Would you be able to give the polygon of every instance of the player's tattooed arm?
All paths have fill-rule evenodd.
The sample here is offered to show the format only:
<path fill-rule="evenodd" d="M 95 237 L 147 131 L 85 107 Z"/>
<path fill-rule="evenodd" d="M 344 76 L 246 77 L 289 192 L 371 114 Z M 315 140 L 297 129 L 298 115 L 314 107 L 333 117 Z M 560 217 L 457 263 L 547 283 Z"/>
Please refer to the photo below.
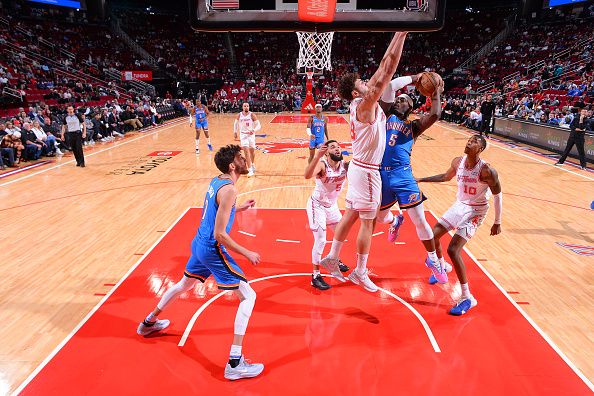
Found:
<path fill-rule="evenodd" d="M 455 175 L 458 167 L 460 163 L 461 157 L 457 157 L 452 161 L 450 166 L 446 172 L 444 173 L 428 177 L 420 178 L 415 179 L 419 182 L 443 182 L 451 180 Z"/>

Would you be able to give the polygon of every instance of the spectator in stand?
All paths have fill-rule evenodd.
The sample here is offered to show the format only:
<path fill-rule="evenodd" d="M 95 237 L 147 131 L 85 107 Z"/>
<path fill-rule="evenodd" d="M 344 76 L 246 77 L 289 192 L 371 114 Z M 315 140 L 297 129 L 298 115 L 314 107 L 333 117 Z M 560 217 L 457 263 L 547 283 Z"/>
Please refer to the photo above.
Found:
<path fill-rule="evenodd" d="M 140 129 L 144 126 L 143 125 L 136 114 L 132 111 L 130 106 L 126 106 L 126 110 L 121 114 L 121 118 L 123 123 L 132 127 L 134 129 L 132 130 Z"/>
<path fill-rule="evenodd" d="M 492 99 L 492 95 L 488 93 L 486 100 L 481 104 L 480 111 L 482 120 L 481 125 L 480 131 L 481 135 L 484 133 L 487 138 L 492 131 L 492 125 L 491 127 L 493 117 L 495 110 L 495 104 Z"/>
<path fill-rule="evenodd" d="M 564 163 L 574 145 L 576 146 L 578 152 L 581 168 L 583 170 L 585 170 L 587 165 L 584 147 L 587 116 L 588 111 L 586 109 L 582 109 L 579 116 L 575 117 L 570 126 L 571 132 L 565 149 L 559 160 L 555 165 L 559 166 Z"/>
<path fill-rule="evenodd" d="M 5 157 L 9 167 L 15 166 L 14 149 L 8 144 L 12 140 L 12 136 L 6 131 L 5 124 L 0 123 L 0 166 L 2 170 L 6 169 L 5 162 Z"/>
<path fill-rule="evenodd" d="M 108 124 L 113 134 L 117 135 L 115 136 L 123 137 L 125 132 L 123 126 L 124 126 L 123 122 L 120 117 L 116 108 L 114 107 L 111 111 L 108 118 Z"/>
<path fill-rule="evenodd" d="M 29 160 L 38 160 L 41 155 L 43 146 L 42 142 L 38 141 L 36 134 L 32 130 L 30 122 L 25 122 L 21 131 L 21 140 L 25 148 L 25 158 Z"/>
<path fill-rule="evenodd" d="M 48 137 L 38 120 L 33 121 L 31 130 L 34 132 L 37 138 L 37 142 L 42 144 L 42 155 L 49 156 L 55 156 L 55 150 L 54 146 L 55 140 L 50 144 L 48 141 Z"/>

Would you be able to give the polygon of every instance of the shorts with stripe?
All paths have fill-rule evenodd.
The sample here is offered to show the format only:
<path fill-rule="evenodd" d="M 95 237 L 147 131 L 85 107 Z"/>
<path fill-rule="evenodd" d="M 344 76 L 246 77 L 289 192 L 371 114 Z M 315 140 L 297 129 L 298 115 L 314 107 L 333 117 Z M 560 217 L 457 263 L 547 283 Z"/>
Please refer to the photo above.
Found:
<path fill-rule="evenodd" d="M 426 198 L 419 188 L 418 184 L 412 175 L 412 172 L 408 173 L 404 173 L 398 170 L 392 170 L 388 171 L 380 171 L 382 183 L 382 199 L 380 209 L 383 210 L 388 209 L 398 202 L 400 208 L 405 209 L 414 207 L 422 203 Z"/>
<path fill-rule="evenodd" d="M 228 290 L 238 289 L 240 281 L 248 282 L 245 275 L 234 259 L 230 256 L 225 247 L 217 242 L 213 243 L 207 243 L 200 241 L 195 238 L 192 242 L 192 254 L 187 263 L 184 273 L 186 277 L 194 278 L 203 282 L 212 274 L 214 277 L 219 289 Z"/>
<path fill-rule="evenodd" d="M 320 228 L 323 230 L 327 230 L 327 225 L 335 225 L 342 219 L 342 215 L 336 203 L 330 207 L 326 207 L 316 201 L 310 196 L 307 202 L 306 211 L 308 218 L 309 226 L 312 231 L 315 231 Z"/>
<path fill-rule="evenodd" d="M 243 147 L 255 148 L 256 146 L 256 137 L 254 132 L 240 132 L 240 146 Z"/>
<path fill-rule="evenodd" d="M 456 234 L 468 241 L 472 238 L 478 228 L 485 219 L 489 206 L 487 205 L 471 206 L 458 201 L 456 201 L 437 222 L 443 226 L 448 230 L 456 230 Z"/>
<path fill-rule="evenodd" d="M 358 165 L 352 160 L 347 173 L 348 187 L 346 198 L 346 208 L 361 212 L 376 212 L 380 204 L 381 196 L 381 179 L 378 168 L 372 169 L 368 169 Z M 373 213 L 371 219 L 376 218 Z"/>
<path fill-rule="evenodd" d="M 205 120 L 201 122 L 197 120 L 195 126 L 196 129 L 200 129 L 201 128 L 206 130 L 207 128 L 208 130 L 208 122 L 209 121 Z"/>
<path fill-rule="evenodd" d="M 314 135 L 314 137 L 312 140 L 310 137 L 309 148 L 312 149 L 319 149 L 324 143 L 325 142 L 324 135 L 318 136 Z"/>

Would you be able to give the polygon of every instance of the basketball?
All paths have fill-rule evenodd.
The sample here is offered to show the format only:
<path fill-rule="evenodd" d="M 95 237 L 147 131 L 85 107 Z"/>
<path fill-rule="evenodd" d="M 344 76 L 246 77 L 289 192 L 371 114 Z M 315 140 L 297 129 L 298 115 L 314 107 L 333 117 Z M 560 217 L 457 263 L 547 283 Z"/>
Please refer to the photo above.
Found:
<path fill-rule="evenodd" d="M 423 96 L 432 97 L 438 86 L 443 85 L 443 81 L 440 75 L 436 73 L 432 72 L 423 72 L 421 76 L 416 83 L 416 88 Z"/>

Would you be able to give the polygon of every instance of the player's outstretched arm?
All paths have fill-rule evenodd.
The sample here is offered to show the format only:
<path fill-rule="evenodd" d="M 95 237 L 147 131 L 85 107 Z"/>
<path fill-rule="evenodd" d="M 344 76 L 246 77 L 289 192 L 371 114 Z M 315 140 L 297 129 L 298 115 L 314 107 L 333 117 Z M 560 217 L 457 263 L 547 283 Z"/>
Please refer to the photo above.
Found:
<path fill-rule="evenodd" d="M 215 221 L 214 234 L 216 241 L 235 252 L 236 252 L 244 256 L 254 265 L 260 261 L 260 257 L 258 253 L 248 250 L 234 241 L 226 231 L 226 227 L 230 217 L 231 211 L 236 199 L 236 189 L 232 184 L 221 187 L 217 194 L 217 199 L 219 207 L 217 213 Z"/>
<path fill-rule="evenodd" d="M 441 95 L 444 89 L 443 84 L 437 88 L 437 89 L 434 95 L 431 99 L 431 106 L 430 113 L 421 117 L 413 122 L 413 131 L 415 140 L 419 136 L 433 124 L 440 119 L 442 111 L 441 100 Z"/>
<path fill-rule="evenodd" d="M 380 98 L 379 103 L 382 109 L 386 115 L 389 114 L 390 108 L 393 104 L 395 100 L 396 92 L 408 85 L 415 83 L 419 78 L 422 73 L 414 75 L 398 77 L 392 80 L 384 90 Z"/>
<path fill-rule="evenodd" d="M 392 78 L 398 66 L 407 32 L 396 32 L 380 64 L 378 69 L 367 83 L 368 90 L 357 110 L 357 117 L 359 121 L 368 123 L 373 122 L 375 115 L 375 107 L 384 90 Z"/>
<path fill-rule="evenodd" d="M 306 167 L 304 175 L 305 179 L 311 179 L 314 175 L 318 177 L 324 177 L 325 168 L 323 164 L 320 160 L 325 154 L 328 150 L 327 144 L 326 146 L 324 143 L 316 153 L 312 161 L 308 163 L 307 167 Z"/>
<path fill-rule="evenodd" d="M 448 170 L 444 173 L 428 177 L 422 178 L 415 179 L 419 182 L 443 182 L 451 180 L 455 176 L 457 167 L 458 167 L 461 159 L 461 157 L 457 157 L 452 161 L 450 166 Z"/>
<path fill-rule="evenodd" d="M 491 228 L 490 236 L 501 234 L 502 208 L 502 192 L 501 185 L 499 180 L 497 171 L 493 168 L 487 165 L 482 168 L 481 173 L 481 180 L 487 183 L 493 195 L 494 199 L 494 204 L 495 218 L 494 223 Z"/>

